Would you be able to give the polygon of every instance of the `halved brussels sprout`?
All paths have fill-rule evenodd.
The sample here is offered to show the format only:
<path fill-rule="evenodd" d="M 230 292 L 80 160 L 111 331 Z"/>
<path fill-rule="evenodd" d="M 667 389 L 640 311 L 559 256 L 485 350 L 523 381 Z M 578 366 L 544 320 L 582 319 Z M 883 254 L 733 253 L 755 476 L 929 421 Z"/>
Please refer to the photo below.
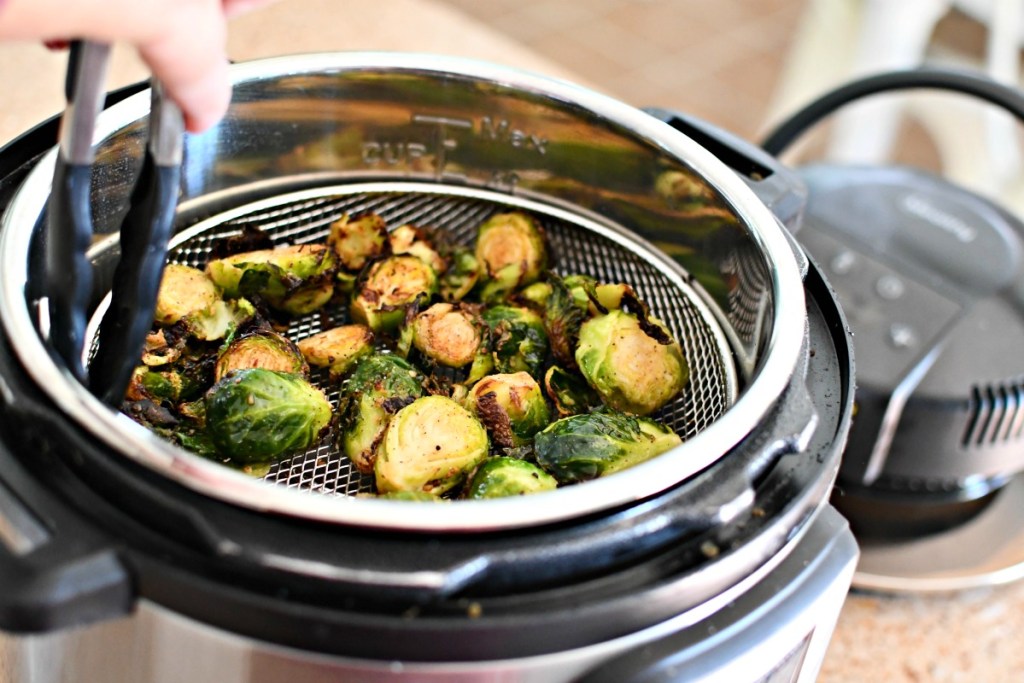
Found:
<path fill-rule="evenodd" d="M 311 446 L 328 427 L 332 416 L 331 406 L 324 394 L 299 375 L 257 368 L 234 371 L 216 383 L 206 394 L 206 431 L 220 454 L 241 463 L 265 462 Z"/>
<path fill-rule="evenodd" d="M 297 344 L 299 351 L 309 364 L 316 367 L 328 367 L 332 377 L 337 377 L 345 374 L 359 358 L 370 355 L 374 350 L 374 335 L 368 327 L 358 324 L 349 324 L 326 330 L 301 340 Z"/>
<path fill-rule="evenodd" d="M 360 472 L 372 473 L 377 450 L 388 423 L 394 413 L 424 394 L 422 373 L 404 359 L 395 355 L 378 353 L 360 358 L 342 388 L 339 408 L 340 426 L 338 437 L 340 448 Z"/>
<path fill-rule="evenodd" d="M 388 257 L 371 265 L 352 301 L 351 314 L 356 321 L 366 325 L 375 332 L 389 331 L 398 327 L 404 319 L 406 307 L 422 299 L 428 299 L 437 292 L 437 276 L 432 268 L 414 256 L 403 255 Z"/>
<path fill-rule="evenodd" d="M 412 344 L 425 356 L 445 366 L 455 368 L 463 367 L 473 361 L 481 344 L 481 324 L 470 311 L 450 303 L 437 303 L 417 315 L 412 324 L 413 335 Z"/>
<path fill-rule="evenodd" d="M 388 247 L 388 234 L 384 219 L 378 215 L 371 213 L 352 219 L 347 213 L 340 219 L 331 224 L 327 242 L 333 251 L 342 269 L 351 273 L 356 273 L 364 267 L 366 263 L 383 255 Z"/>
<path fill-rule="evenodd" d="M 475 255 L 488 281 L 484 285 L 481 295 L 483 301 L 496 301 L 504 298 L 515 289 L 537 281 L 547 266 L 548 256 L 543 230 L 537 221 L 526 213 L 513 212 L 494 215 L 478 227 Z"/>
<path fill-rule="evenodd" d="M 664 326 L 660 326 L 670 343 L 662 343 L 645 333 L 637 316 L 620 310 L 615 310 L 588 320 L 580 328 L 579 341 L 575 356 L 579 369 L 588 382 L 601 396 L 605 404 L 615 409 L 640 415 L 647 415 L 661 408 L 679 393 L 688 381 L 689 369 L 678 342 L 672 340 Z M 650 318 L 649 323 L 660 325 L 657 320 Z"/>
<path fill-rule="evenodd" d="M 154 317 L 156 323 L 162 325 L 170 325 L 193 313 L 203 310 L 220 300 L 220 294 L 214 282 L 207 274 L 200 270 L 187 265 L 171 263 L 165 266 L 160 285 L 156 302 Z"/>
<path fill-rule="evenodd" d="M 334 278 L 337 262 L 333 251 L 324 245 L 314 244 L 301 245 L 242 253 L 211 261 L 206 265 L 206 272 L 223 291 L 226 298 L 259 295 L 273 308 L 295 315 L 303 315 L 319 309 L 330 299 L 334 291 Z"/>
<path fill-rule="evenodd" d="M 542 318 L 536 313 L 526 308 L 504 305 L 496 305 L 485 309 L 480 315 L 491 331 L 491 349 L 494 369 L 501 373 L 508 373 L 524 371 L 539 378 L 548 350 L 548 340 Z"/>
<path fill-rule="evenodd" d="M 440 293 L 444 300 L 454 302 L 460 301 L 468 295 L 479 280 L 480 274 L 480 265 L 474 254 L 468 249 L 456 247 L 449 256 L 450 263 L 441 280 Z"/>
<path fill-rule="evenodd" d="M 660 454 L 681 443 L 680 437 L 667 427 L 649 418 L 637 417 L 616 411 L 605 410 L 563 418 L 554 422 L 534 437 L 534 445 L 537 463 L 564 485 L 589 480 L 623 470 Z"/>
<path fill-rule="evenodd" d="M 152 367 L 161 366 L 173 363 L 180 359 L 186 349 L 186 337 L 173 327 L 154 331 L 147 335 L 143 348 L 142 359 L 143 364 Z"/>
<path fill-rule="evenodd" d="M 212 382 L 212 375 L 209 370 L 211 365 L 204 356 L 180 358 L 175 364 L 161 367 L 151 368 L 144 365 L 137 367 L 133 374 L 126 392 L 126 400 L 142 400 L 146 399 L 167 401 L 173 403 L 190 400 L 200 395 Z"/>
<path fill-rule="evenodd" d="M 486 430 L 475 417 L 453 400 L 442 396 L 426 396 L 416 400 L 396 413 L 388 424 L 374 467 L 377 490 L 382 493 L 397 491 L 421 491 L 439 496 L 456 487 L 487 457 L 489 445 Z"/>
<path fill-rule="evenodd" d="M 418 258 L 432 268 L 436 274 L 444 273 L 447 268 L 447 264 L 434 247 L 426 231 L 411 225 L 401 225 L 389 234 L 389 243 L 393 254 L 398 255 L 407 254 Z"/>
<path fill-rule="evenodd" d="M 290 339 L 269 329 L 258 329 L 233 340 L 223 348 L 219 354 L 215 369 L 215 381 L 218 381 L 233 371 L 251 368 L 259 368 L 308 376 L 308 366 L 298 348 Z"/>
<path fill-rule="evenodd" d="M 550 423 L 550 413 L 540 386 L 527 372 L 518 372 L 510 374 L 499 374 L 487 376 L 475 384 L 470 391 L 467 404 L 488 430 L 495 444 L 504 447 L 514 447 L 529 443 L 533 436 Z"/>
<path fill-rule="evenodd" d="M 532 494 L 556 489 L 558 484 L 556 479 L 531 463 L 515 458 L 500 456 L 487 459 L 476 471 L 468 484 L 464 497 L 468 499 L 488 499 Z"/>
<path fill-rule="evenodd" d="M 190 337 L 205 341 L 213 341 L 223 339 L 232 335 L 234 331 L 254 317 L 257 312 L 254 307 L 246 298 L 227 300 L 218 300 L 209 306 L 201 310 L 192 312 L 181 321 L 185 326 Z"/>

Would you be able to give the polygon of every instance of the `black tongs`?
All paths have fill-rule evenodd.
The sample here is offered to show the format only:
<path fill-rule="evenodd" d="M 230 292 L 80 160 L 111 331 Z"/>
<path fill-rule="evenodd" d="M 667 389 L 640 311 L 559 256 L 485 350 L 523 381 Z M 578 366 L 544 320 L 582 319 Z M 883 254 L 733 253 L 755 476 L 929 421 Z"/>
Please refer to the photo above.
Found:
<path fill-rule="evenodd" d="M 153 79 L 148 138 L 142 167 L 130 197 L 130 204 L 120 227 L 120 259 L 114 272 L 110 303 L 98 331 L 98 344 L 87 369 L 83 361 L 89 301 L 92 296 L 92 269 L 87 253 L 93 239 L 90 192 L 96 120 L 104 102 L 104 85 L 110 50 L 109 45 L 79 40 L 71 45 L 66 86 L 67 107 L 61 123 L 59 149 L 48 210 L 48 236 L 46 258 L 51 343 L 72 374 L 106 404 L 119 407 L 150 330 L 179 192 L 184 126 L 182 114 L 177 105 L 164 98 L 160 83 Z"/>

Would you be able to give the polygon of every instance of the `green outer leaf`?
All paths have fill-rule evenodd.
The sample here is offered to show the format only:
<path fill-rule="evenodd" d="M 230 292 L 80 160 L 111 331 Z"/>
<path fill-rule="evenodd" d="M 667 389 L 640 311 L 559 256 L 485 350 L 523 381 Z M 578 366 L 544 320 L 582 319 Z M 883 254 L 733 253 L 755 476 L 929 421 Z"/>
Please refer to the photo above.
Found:
<path fill-rule="evenodd" d="M 300 376 L 256 368 L 233 372 L 212 387 L 206 397 L 206 421 L 208 433 L 220 453 L 236 461 L 245 463 L 262 462 L 311 446 L 331 421 L 332 410 L 326 396 Z"/>
<path fill-rule="evenodd" d="M 535 436 L 534 445 L 538 464 L 563 484 L 579 482 L 614 473 L 645 461 L 681 443 L 680 437 L 667 427 L 651 419 L 634 417 L 615 411 L 601 411 L 564 418 L 553 423 Z"/>
<path fill-rule="evenodd" d="M 482 499 L 506 497 L 536 493 L 556 489 L 557 480 L 535 465 L 516 458 L 497 456 L 488 459 L 478 468 L 467 487 L 464 497 L 471 499 Z"/>

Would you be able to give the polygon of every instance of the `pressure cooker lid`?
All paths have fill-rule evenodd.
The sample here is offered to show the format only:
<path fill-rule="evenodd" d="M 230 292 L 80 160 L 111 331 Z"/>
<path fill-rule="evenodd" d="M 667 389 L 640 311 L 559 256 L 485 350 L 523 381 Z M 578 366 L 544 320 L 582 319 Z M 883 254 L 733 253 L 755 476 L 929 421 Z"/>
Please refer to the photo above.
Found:
<path fill-rule="evenodd" d="M 55 154 L 48 154 L 27 178 L 4 215 L 0 247 L 0 315 L 20 361 L 44 391 L 74 420 L 117 452 L 199 492 L 242 506 L 324 521 L 413 530 L 491 530 L 554 522 L 619 506 L 662 492 L 716 462 L 757 428 L 793 377 L 804 336 L 806 313 L 799 269 L 791 244 L 773 216 L 734 173 L 692 140 L 640 111 L 587 90 L 513 70 L 475 62 L 418 55 L 330 54 L 267 60 L 232 66 L 236 98 L 226 119 L 211 131 L 187 139 L 173 260 L 202 266 L 212 241 L 255 223 L 281 244 L 321 240 L 332 222 L 345 213 L 377 210 L 393 225 L 423 220 L 465 242 L 485 217 L 510 208 L 528 211 L 542 222 L 552 239 L 557 271 L 632 283 L 682 344 L 694 376 L 682 394 L 656 415 L 685 438 L 682 444 L 651 460 L 611 476 L 523 498 L 428 505 L 361 497 L 369 485 L 327 441 L 276 465 L 260 480 L 183 450 L 100 403 L 50 353 L 38 254 L 46 240 L 44 215 Z M 94 321 L 101 315 L 117 255 L 116 225 L 139 160 L 149 98 L 144 92 L 104 112 L 101 118 L 92 196 L 96 236 L 89 256 L 95 266 Z M 321 314 L 295 321 L 292 337 L 305 336 L 331 323 Z"/>

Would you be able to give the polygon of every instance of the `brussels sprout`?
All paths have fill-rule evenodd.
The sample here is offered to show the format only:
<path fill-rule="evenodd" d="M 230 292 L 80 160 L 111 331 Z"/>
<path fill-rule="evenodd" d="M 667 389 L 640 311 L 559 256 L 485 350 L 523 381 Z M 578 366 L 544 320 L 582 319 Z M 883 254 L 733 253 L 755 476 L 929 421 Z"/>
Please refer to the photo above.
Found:
<path fill-rule="evenodd" d="M 563 278 L 563 282 L 569 289 L 573 299 L 579 307 L 593 315 L 599 314 L 623 307 L 624 299 L 636 300 L 636 296 L 632 289 L 629 285 L 600 283 L 592 277 L 581 275 L 570 275 Z"/>
<path fill-rule="evenodd" d="M 382 493 L 397 491 L 421 491 L 440 496 L 462 483 L 468 474 L 487 457 L 489 447 L 486 429 L 469 412 L 451 399 L 441 396 L 426 396 L 416 400 L 396 413 L 388 424 L 374 467 L 377 490 Z"/>
<path fill-rule="evenodd" d="M 553 403 L 560 417 L 582 413 L 600 405 L 601 399 L 591 386 L 580 376 L 553 365 L 546 372 L 544 378 L 544 385 L 545 393 Z"/>
<path fill-rule="evenodd" d="M 215 381 L 219 381 L 233 371 L 251 368 L 259 368 L 308 376 L 308 366 L 296 345 L 289 338 L 267 329 L 258 329 L 233 340 L 219 353 L 214 373 Z"/>
<path fill-rule="evenodd" d="M 299 341 L 297 345 L 302 355 L 309 364 L 316 367 L 328 367 L 332 377 L 338 377 L 348 372 L 357 360 L 372 353 L 374 349 L 374 335 L 368 327 L 358 324 L 349 324 L 326 330 Z"/>
<path fill-rule="evenodd" d="M 572 368 L 576 367 L 575 352 L 581 326 L 587 315 L 576 302 L 570 290 L 560 278 L 552 274 L 548 278 L 548 282 L 551 286 L 551 293 L 544 310 L 543 325 L 548 338 L 552 354 L 564 367 Z"/>
<path fill-rule="evenodd" d="M 557 489 L 557 480 L 532 463 L 515 458 L 498 456 L 487 459 L 476 471 L 467 487 L 464 497 L 470 499 L 488 499 L 524 495 Z"/>
<path fill-rule="evenodd" d="M 206 394 L 206 421 L 207 433 L 220 453 L 240 463 L 265 462 L 312 445 L 329 425 L 332 414 L 331 406 L 324 394 L 299 375 L 258 368 L 237 370 L 217 382 Z"/>
<path fill-rule="evenodd" d="M 540 386 L 526 371 L 511 374 L 499 374 L 487 376 L 475 384 L 470 391 L 467 403 L 472 410 L 489 431 L 495 444 L 504 447 L 515 447 L 529 442 L 536 433 L 548 425 L 550 418 L 549 410 Z"/>
<path fill-rule="evenodd" d="M 333 250 L 323 245 L 306 244 L 295 246 L 241 253 L 208 262 L 206 272 L 229 299 L 241 296 L 260 295 L 272 308 L 295 315 L 303 315 L 319 309 L 332 297 L 334 289 L 334 277 L 337 265 Z"/>
<path fill-rule="evenodd" d="M 497 305 L 485 309 L 481 315 L 491 332 L 491 347 L 494 369 L 499 372 L 506 373 L 525 371 L 536 377 L 540 376 L 541 370 L 548 352 L 548 340 L 543 321 L 538 314 L 526 308 L 504 305 Z"/>
<path fill-rule="evenodd" d="M 395 330 L 404 319 L 405 307 L 424 298 L 429 299 L 437 290 L 437 277 L 433 269 L 414 256 L 392 256 L 372 264 L 352 301 L 351 314 L 355 320 L 368 326 L 375 332 Z"/>
<path fill-rule="evenodd" d="M 221 299 L 217 287 L 207 274 L 200 270 L 186 265 L 172 263 L 165 266 L 158 293 L 154 315 L 155 323 L 162 325 L 170 325 L 195 312 L 203 310 Z"/>
<path fill-rule="evenodd" d="M 460 301 L 466 297 L 477 283 L 480 277 L 480 266 L 479 262 L 473 253 L 466 249 L 456 247 L 449 257 L 450 263 L 442 278 L 440 286 L 440 294 L 444 300 L 452 302 Z"/>
<path fill-rule="evenodd" d="M 340 425 L 338 436 L 340 448 L 360 472 L 372 473 L 378 447 L 388 423 L 395 412 L 424 394 L 422 373 L 402 358 L 388 354 L 374 354 L 359 359 L 342 389 L 342 403 L 339 407 Z"/>
<path fill-rule="evenodd" d="M 554 422 L 535 436 L 534 444 L 537 463 L 563 484 L 575 483 L 614 473 L 654 457 L 681 443 L 680 437 L 667 427 L 648 418 L 630 416 L 624 413 L 605 410 L 563 418 Z"/>
<path fill-rule="evenodd" d="M 678 343 L 669 338 L 670 343 L 664 344 L 648 335 L 635 315 L 617 309 L 584 322 L 580 330 L 579 341 L 575 356 L 581 373 L 602 398 L 605 404 L 615 409 L 640 415 L 647 415 L 659 409 L 678 394 L 688 381 L 689 369 Z M 662 325 L 661 331 L 668 334 Z"/>
<path fill-rule="evenodd" d="M 475 358 L 482 339 L 481 328 L 482 324 L 477 322 L 474 315 L 467 310 L 450 303 L 437 303 L 417 315 L 412 324 L 414 346 L 425 356 L 447 367 L 458 368 L 471 363 Z"/>
<path fill-rule="evenodd" d="M 544 235 L 541 227 L 531 216 L 518 212 L 493 215 L 478 228 L 475 255 L 488 279 L 481 293 L 483 301 L 494 301 L 502 299 L 515 289 L 537 281 L 547 266 L 548 258 Z"/>
<path fill-rule="evenodd" d="M 550 283 L 546 282 L 536 282 L 525 287 L 513 296 L 513 300 L 525 306 L 535 310 L 542 311 L 546 308 L 547 303 L 552 294 L 552 287 Z"/>
<path fill-rule="evenodd" d="M 174 328 L 158 330 L 147 335 L 143 348 L 142 361 L 145 365 L 152 367 L 170 364 L 175 362 L 183 355 L 186 345 L 186 336 L 172 334 Z"/>
<path fill-rule="evenodd" d="M 382 493 L 375 496 L 376 498 L 389 500 L 420 502 L 447 502 L 446 500 L 422 491 L 393 491 L 395 492 Z"/>
<path fill-rule="evenodd" d="M 406 254 L 418 258 L 433 269 L 436 274 L 446 272 L 447 264 L 437 251 L 432 244 L 426 231 L 411 225 L 401 225 L 389 234 L 390 247 L 393 254 L 398 255 Z"/>
<path fill-rule="evenodd" d="M 205 386 L 197 378 L 172 367 L 165 370 L 154 370 L 142 365 L 134 372 L 127 391 L 127 399 L 132 400 L 139 400 L 145 398 L 168 401 L 173 403 L 196 396 Z"/>
<path fill-rule="evenodd" d="M 384 218 L 372 213 L 352 219 L 347 213 L 340 219 L 331 224 L 327 242 L 333 251 L 342 269 L 351 273 L 358 272 L 370 261 L 384 255 L 388 245 L 388 235 Z"/>
<path fill-rule="evenodd" d="M 182 320 L 187 330 L 188 335 L 197 339 L 207 341 L 213 341 L 223 339 L 232 335 L 236 329 L 253 318 L 256 313 L 254 306 L 247 300 L 243 298 L 224 301 L 220 299 L 204 309 L 193 312 Z"/>

